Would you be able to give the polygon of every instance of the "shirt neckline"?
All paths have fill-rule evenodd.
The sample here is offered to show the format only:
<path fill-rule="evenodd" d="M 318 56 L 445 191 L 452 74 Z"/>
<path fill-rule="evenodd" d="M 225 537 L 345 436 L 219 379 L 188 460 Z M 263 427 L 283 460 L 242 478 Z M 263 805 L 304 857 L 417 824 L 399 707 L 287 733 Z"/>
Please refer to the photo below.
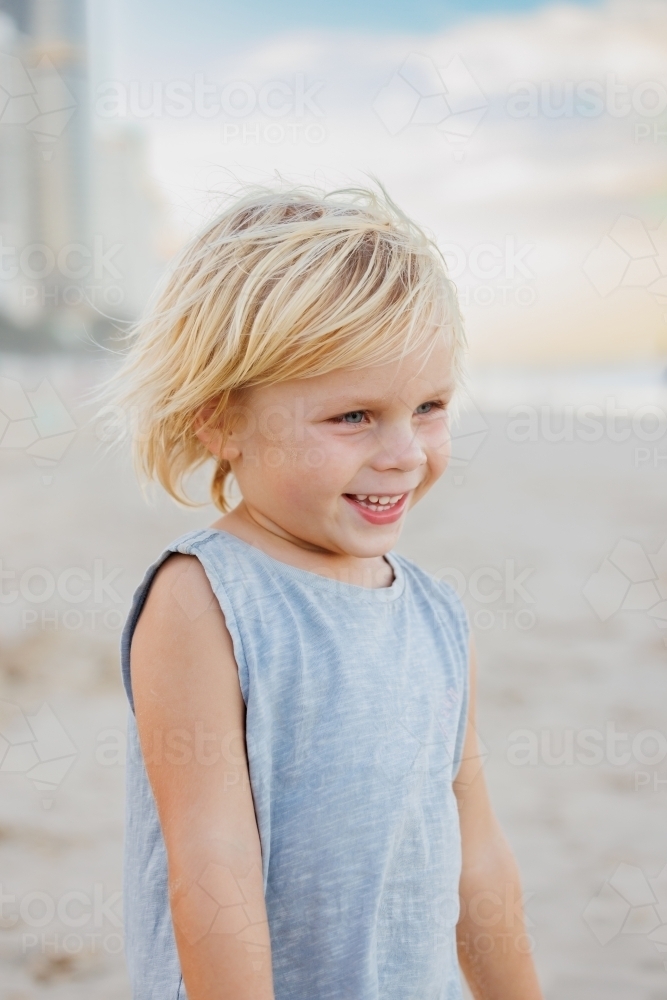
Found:
<path fill-rule="evenodd" d="M 223 529 L 208 528 L 211 534 L 223 535 L 237 543 L 246 550 L 250 550 L 275 570 L 305 581 L 311 586 L 341 595 L 348 596 L 356 600 L 362 599 L 383 603 L 393 601 L 401 595 L 405 588 L 405 574 L 396 555 L 391 550 L 383 555 L 393 569 L 394 579 L 389 587 L 371 588 L 345 582 L 297 567 L 269 555 L 257 546 Z"/>

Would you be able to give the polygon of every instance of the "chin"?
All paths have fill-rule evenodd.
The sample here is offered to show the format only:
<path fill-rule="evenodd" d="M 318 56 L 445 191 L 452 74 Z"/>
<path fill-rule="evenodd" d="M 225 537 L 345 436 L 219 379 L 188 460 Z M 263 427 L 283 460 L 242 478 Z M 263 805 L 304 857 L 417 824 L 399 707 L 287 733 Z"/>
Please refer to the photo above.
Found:
<path fill-rule="evenodd" d="M 391 549 L 397 540 L 400 534 L 400 530 L 384 530 L 377 533 L 376 537 L 363 539 L 358 538 L 350 539 L 346 547 L 346 552 L 351 555 L 361 558 L 369 558 L 381 556 Z"/>

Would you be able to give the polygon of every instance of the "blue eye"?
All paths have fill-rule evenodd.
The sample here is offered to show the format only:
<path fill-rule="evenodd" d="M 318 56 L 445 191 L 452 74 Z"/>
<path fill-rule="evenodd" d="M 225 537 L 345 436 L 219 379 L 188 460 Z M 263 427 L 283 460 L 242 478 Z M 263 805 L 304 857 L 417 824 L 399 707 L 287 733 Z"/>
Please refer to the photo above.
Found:
<path fill-rule="evenodd" d="M 351 411 L 348 413 L 343 415 L 343 421 L 356 424 L 362 422 L 364 415 L 364 411 Z M 347 419 L 349 418 L 355 418 L 353 419 Z"/>
<path fill-rule="evenodd" d="M 439 401 L 428 401 L 418 406 L 415 411 L 419 415 L 425 415 L 438 410 L 445 410 L 447 405 Z M 429 409 L 424 409 L 425 407 Z"/>

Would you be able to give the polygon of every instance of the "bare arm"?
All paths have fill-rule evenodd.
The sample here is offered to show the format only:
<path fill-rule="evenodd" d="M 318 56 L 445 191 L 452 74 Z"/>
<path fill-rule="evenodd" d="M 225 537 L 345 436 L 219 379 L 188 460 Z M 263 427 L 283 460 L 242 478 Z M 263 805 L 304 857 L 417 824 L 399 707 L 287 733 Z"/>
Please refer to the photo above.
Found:
<path fill-rule="evenodd" d="M 251 792 L 245 748 L 245 711 L 231 639 L 222 613 L 198 559 L 175 554 L 159 569 L 136 627 L 131 648 L 132 684 L 140 742 L 157 807 L 168 856 L 170 903 L 181 967 L 190 1000 L 273 1000 L 269 930 L 263 892 L 261 847 Z"/>
<path fill-rule="evenodd" d="M 471 684 L 470 706 L 464 754 L 454 787 L 458 799 L 462 839 L 463 865 L 460 886 L 461 915 L 457 928 L 457 941 L 459 960 L 475 1000 L 543 1000 L 531 956 L 531 939 L 526 933 L 521 904 L 522 894 L 517 866 L 490 804 L 481 764 L 480 750 L 474 725 L 476 665 L 474 648 L 471 644 L 470 672 Z"/>

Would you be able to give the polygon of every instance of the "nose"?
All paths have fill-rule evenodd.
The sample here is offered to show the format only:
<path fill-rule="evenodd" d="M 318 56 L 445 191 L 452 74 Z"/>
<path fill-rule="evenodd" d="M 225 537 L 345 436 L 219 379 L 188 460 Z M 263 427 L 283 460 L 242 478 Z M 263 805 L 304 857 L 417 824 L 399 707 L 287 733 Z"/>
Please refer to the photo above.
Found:
<path fill-rule="evenodd" d="M 427 463 L 427 455 L 419 436 L 410 420 L 402 420 L 380 425 L 374 429 L 377 445 L 370 464 L 375 469 L 379 471 L 398 470 L 406 472 L 412 471 Z"/>

